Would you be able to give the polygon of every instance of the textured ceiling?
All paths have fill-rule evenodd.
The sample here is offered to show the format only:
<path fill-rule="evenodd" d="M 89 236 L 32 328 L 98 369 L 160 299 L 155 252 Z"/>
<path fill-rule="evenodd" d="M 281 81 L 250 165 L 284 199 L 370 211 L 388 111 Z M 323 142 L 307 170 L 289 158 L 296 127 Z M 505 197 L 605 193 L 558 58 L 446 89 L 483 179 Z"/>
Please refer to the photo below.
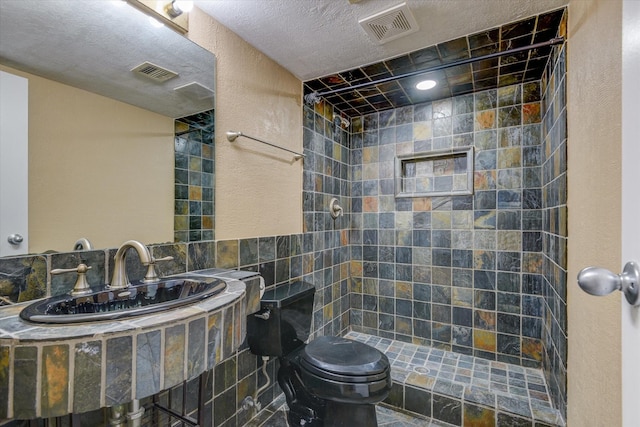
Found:
<path fill-rule="evenodd" d="M 158 28 L 151 25 L 149 17 L 122 1 L 16 0 L 0 0 L 0 64 L 28 72 L 115 99 L 171 117 L 180 117 L 211 109 L 214 105 L 213 93 L 186 90 L 196 83 L 215 91 L 215 56 L 167 27 Z M 133 68 L 146 61 L 178 73 L 177 77 L 160 83 L 132 72 Z"/>
<path fill-rule="evenodd" d="M 393 58 L 431 46 L 513 22 L 563 7 L 567 4 L 569 0 L 405 0 L 414 15 L 419 28 L 417 32 L 380 45 L 370 37 L 360 25 L 358 21 L 403 2 L 403 0 L 362 0 L 352 3 L 348 0 L 194 0 L 198 7 L 305 82 L 309 80 Z"/>
<path fill-rule="evenodd" d="M 566 31 L 566 9 L 559 9 L 431 46 L 384 61 L 356 68 L 305 82 L 305 94 L 337 90 L 341 92 L 322 96 L 345 115 L 354 116 L 459 95 L 514 84 L 540 80 L 553 48 L 548 46 L 524 50 L 426 73 L 420 71 L 468 60 L 472 58 L 484 57 L 549 41 L 557 36 L 564 36 Z M 414 88 L 417 82 L 426 78 L 434 80 L 439 84 L 433 89 L 423 92 Z M 374 84 L 382 79 L 388 80 L 410 73 L 410 77 Z"/>

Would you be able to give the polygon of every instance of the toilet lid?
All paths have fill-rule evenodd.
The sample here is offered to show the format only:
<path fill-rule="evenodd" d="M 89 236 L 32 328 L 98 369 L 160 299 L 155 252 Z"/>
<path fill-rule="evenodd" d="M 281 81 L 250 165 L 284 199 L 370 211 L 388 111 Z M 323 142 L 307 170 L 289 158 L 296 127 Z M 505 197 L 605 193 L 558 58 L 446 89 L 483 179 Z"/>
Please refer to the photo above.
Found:
<path fill-rule="evenodd" d="M 387 376 L 389 369 L 389 360 L 383 353 L 368 345 L 341 337 L 323 336 L 312 340 L 304 349 L 301 356 L 301 365 L 317 373 L 322 371 L 350 377 L 357 376 Z"/>

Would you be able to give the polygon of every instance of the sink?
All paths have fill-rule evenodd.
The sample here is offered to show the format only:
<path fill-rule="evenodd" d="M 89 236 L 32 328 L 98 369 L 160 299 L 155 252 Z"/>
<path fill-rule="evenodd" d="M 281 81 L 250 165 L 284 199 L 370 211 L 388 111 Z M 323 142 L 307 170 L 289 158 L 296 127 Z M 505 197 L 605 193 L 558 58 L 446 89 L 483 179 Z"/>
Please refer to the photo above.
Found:
<path fill-rule="evenodd" d="M 144 283 L 136 281 L 124 289 L 91 288 L 88 295 L 69 295 L 5 306 L 0 309 L 0 425 L 7 419 L 26 420 L 65 416 L 70 413 L 80 414 L 144 399 L 196 378 L 235 354 L 245 340 L 247 307 L 255 312 L 259 306 L 259 286 L 257 272 L 243 278 L 253 283 L 249 292 L 245 282 L 220 270 L 213 269 L 182 273 L 162 278 L 158 281 Z M 94 313 L 78 313 L 86 308 L 92 308 Z M 113 301 L 111 312 L 107 311 L 108 301 Z M 48 307 L 52 314 L 44 314 Z"/>
<path fill-rule="evenodd" d="M 166 278 L 154 283 L 133 282 L 132 286 L 122 289 L 113 290 L 107 289 L 96 290 L 85 295 L 74 296 L 66 295 L 49 298 L 35 302 L 20 312 L 20 318 L 31 322 L 61 324 L 120 319 L 163 311 L 193 303 L 216 295 L 224 291 L 227 285 L 224 281 L 216 278 L 194 277 L 181 277 L 179 278 Z"/>

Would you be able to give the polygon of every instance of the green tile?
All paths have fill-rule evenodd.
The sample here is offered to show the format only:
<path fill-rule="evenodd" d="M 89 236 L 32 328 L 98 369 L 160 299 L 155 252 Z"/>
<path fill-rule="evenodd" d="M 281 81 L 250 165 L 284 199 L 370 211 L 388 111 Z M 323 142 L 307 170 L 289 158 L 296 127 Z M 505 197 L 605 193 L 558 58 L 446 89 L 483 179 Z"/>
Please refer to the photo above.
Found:
<path fill-rule="evenodd" d="M 89 341 L 89 342 L 76 343 L 75 347 L 73 387 L 74 391 L 73 400 L 73 410 L 76 414 L 90 411 L 100 407 L 100 401 L 102 378 L 102 341 Z"/>
<path fill-rule="evenodd" d="M 38 389 L 37 385 L 39 372 L 38 371 L 37 348 L 28 346 L 24 347 L 20 346 L 15 348 L 14 353 L 14 378 L 19 378 L 19 381 L 14 381 L 13 399 L 13 414 L 15 419 L 30 419 L 36 417 L 36 396 Z"/>
<path fill-rule="evenodd" d="M 190 322 L 188 326 L 188 339 L 187 364 L 187 379 L 194 378 L 204 371 L 205 355 L 205 347 L 206 343 L 205 336 L 205 318 L 201 318 Z"/>
<path fill-rule="evenodd" d="M 221 332 L 222 328 L 222 311 L 218 311 L 209 316 L 207 326 L 208 330 L 207 335 L 208 335 L 207 362 L 207 368 L 212 369 L 216 364 L 222 360 L 222 344 L 221 346 L 222 336 Z"/>
<path fill-rule="evenodd" d="M 162 354 L 161 339 L 161 330 L 157 330 L 144 333 L 138 334 L 136 338 L 136 348 L 137 352 L 136 361 L 136 398 L 138 399 L 158 393 L 161 389 L 161 373 L 162 367 L 161 358 Z"/>
<path fill-rule="evenodd" d="M 10 353 L 10 347 L 1 346 L 0 349 L 0 419 L 4 419 L 8 418 L 8 414 L 9 408 L 8 409 L 9 397 L 9 380 L 11 364 Z"/>
<path fill-rule="evenodd" d="M 181 324 L 165 328 L 164 355 L 164 382 L 163 386 L 165 389 L 172 387 L 181 383 L 185 380 L 184 376 L 185 346 L 185 326 Z"/>
<path fill-rule="evenodd" d="M 107 361 L 105 383 L 105 405 L 110 406 L 131 401 L 132 397 L 132 385 L 133 381 L 132 372 L 133 368 L 132 351 L 133 338 L 129 336 L 107 339 L 106 359 Z"/>

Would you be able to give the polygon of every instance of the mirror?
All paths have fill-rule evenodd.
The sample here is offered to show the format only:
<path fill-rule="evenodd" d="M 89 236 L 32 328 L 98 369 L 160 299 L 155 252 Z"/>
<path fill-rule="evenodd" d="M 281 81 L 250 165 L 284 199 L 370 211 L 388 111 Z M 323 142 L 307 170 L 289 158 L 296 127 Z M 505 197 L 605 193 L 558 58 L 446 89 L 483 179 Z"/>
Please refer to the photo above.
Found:
<path fill-rule="evenodd" d="M 148 243 L 173 241 L 174 195 L 174 119 L 214 109 L 215 55 L 167 27 L 153 27 L 148 16 L 121 0 L 79 2 L 64 0 L 1 0 L 0 5 L 0 69 L 29 78 L 29 252 L 71 251 L 77 238 L 87 237 L 96 248 L 113 247 L 128 239 L 136 239 Z M 143 63 L 149 63 L 142 73 L 131 71 Z"/>
<path fill-rule="evenodd" d="M 215 72 L 215 59 L 214 55 L 167 27 L 156 27 L 151 18 L 122 0 L 94 1 L 81 2 L 65 0 L 3 0 L 0 4 L 0 60 L 2 64 L 111 98 L 174 118 L 182 117 L 214 108 Z M 132 71 L 143 64 L 149 64 L 136 72 Z"/>

